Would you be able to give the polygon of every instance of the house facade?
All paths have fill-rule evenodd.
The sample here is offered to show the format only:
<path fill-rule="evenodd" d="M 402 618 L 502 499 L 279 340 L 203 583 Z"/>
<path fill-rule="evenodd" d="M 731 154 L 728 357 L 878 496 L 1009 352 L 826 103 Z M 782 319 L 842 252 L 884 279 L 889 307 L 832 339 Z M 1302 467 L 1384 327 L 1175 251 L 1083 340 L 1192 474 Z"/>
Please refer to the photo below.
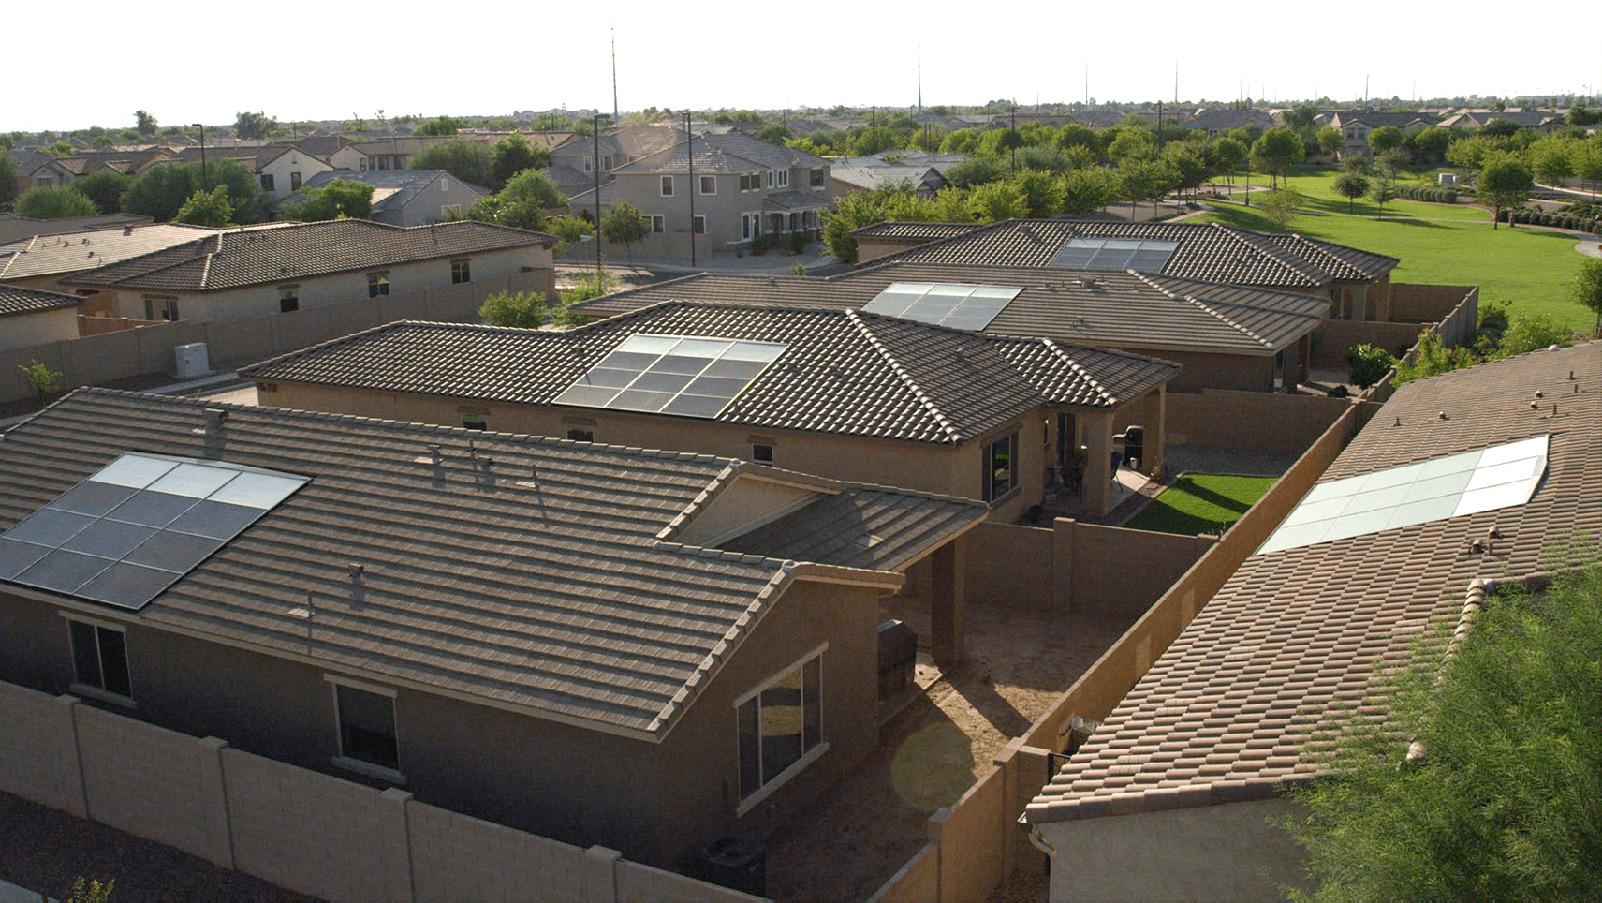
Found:
<path fill-rule="evenodd" d="M 542 233 L 468 221 L 404 228 L 363 220 L 333 221 L 231 229 L 61 280 L 76 291 L 95 291 L 86 305 L 109 315 L 138 319 L 204 319 L 225 323 L 347 301 L 453 285 L 492 277 L 531 272 L 548 274 L 540 291 L 554 292 L 554 271 L 549 250 L 555 239 Z"/>
<path fill-rule="evenodd" d="M 41 234 L 0 248 L 0 283 L 12 286 L 80 294 L 87 299 L 100 292 L 96 289 L 77 290 L 62 284 L 62 280 L 77 274 L 215 235 L 218 230 L 182 224 L 140 224 L 54 234 Z M 115 315 L 111 309 L 91 303 L 85 315 Z"/>
<path fill-rule="evenodd" d="M 290 144 L 208 147 L 203 150 L 198 147 L 184 147 L 174 159 L 186 163 L 199 163 L 203 158 L 211 162 L 226 159 L 242 164 L 256 177 L 260 190 L 269 203 L 279 202 L 301 187 L 305 181 L 318 173 L 333 169 L 329 161 Z"/>
<path fill-rule="evenodd" d="M 1373 158 L 1373 151 L 1369 143 L 1369 134 L 1375 129 L 1388 126 L 1397 128 L 1405 132 L 1411 129 L 1428 127 L 1434 124 L 1434 119 L 1427 114 L 1408 112 L 1376 112 L 1357 110 L 1335 111 L 1330 114 L 1328 124 L 1341 133 L 1343 143 L 1342 156 L 1353 155 L 1369 158 Z"/>
<path fill-rule="evenodd" d="M 395 226 L 408 227 L 442 222 L 454 214 L 459 214 L 484 197 L 482 192 L 443 170 L 328 170 L 314 175 L 303 184 L 306 189 L 324 188 L 336 178 L 373 186 L 372 207 L 367 219 Z M 292 203 L 298 197 L 293 195 L 285 198 L 282 204 Z"/>
<path fill-rule="evenodd" d="M 0 351 L 79 338 L 78 313 L 82 298 L 53 292 L 21 288 L 0 284 Z"/>

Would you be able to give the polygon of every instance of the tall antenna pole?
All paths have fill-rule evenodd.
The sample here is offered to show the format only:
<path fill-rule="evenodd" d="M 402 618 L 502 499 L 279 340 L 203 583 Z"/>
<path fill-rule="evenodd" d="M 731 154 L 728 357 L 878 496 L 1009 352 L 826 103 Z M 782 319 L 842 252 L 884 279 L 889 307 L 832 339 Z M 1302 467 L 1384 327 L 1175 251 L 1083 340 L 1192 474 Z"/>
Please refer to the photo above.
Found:
<path fill-rule="evenodd" d="M 1088 64 L 1086 64 L 1084 74 L 1084 105 L 1087 109 L 1089 106 L 1088 83 Z"/>
<path fill-rule="evenodd" d="M 693 145 L 694 135 L 691 129 L 691 113 L 687 108 L 685 116 L 687 139 L 687 163 L 689 182 L 688 190 L 690 218 L 690 230 L 689 230 L 692 267 L 696 265 L 697 259 L 695 220 L 695 196 L 696 192 L 695 177 L 693 165 Z"/>
<path fill-rule="evenodd" d="M 921 116 L 923 110 L 921 95 L 921 45 L 919 45 L 917 51 L 917 106 L 918 112 Z"/>
<path fill-rule="evenodd" d="M 593 129 L 592 137 L 594 159 L 593 166 L 594 178 L 595 234 L 597 278 L 599 286 L 602 271 L 601 197 L 600 193 L 601 181 L 601 173 L 599 147 L 600 114 L 596 113 L 592 119 Z"/>
<path fill-rule="evenodd" d="M 614 124 L 620 123 L 620 116 L 618 98 L 615 43 L 615 24 L 609 26 L 611 49 L 612 83 L 614 99 L 614 109 L 613 120 Z"/>
<path fill-rule="evenodd" d="M 1176 111 L 1179 105 L 1179 59 L 1176 58 L 1175 66 L 1174 95 L 1173 103 Z"/>

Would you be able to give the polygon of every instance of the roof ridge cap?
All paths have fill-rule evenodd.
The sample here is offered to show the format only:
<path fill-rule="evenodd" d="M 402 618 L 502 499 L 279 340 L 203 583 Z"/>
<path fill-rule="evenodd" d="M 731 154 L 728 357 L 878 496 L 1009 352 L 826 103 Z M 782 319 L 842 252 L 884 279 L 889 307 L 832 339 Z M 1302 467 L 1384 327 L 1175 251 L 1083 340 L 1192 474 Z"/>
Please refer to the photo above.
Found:
<path fill-rule="evenodd" d="M 872 332 L 857 311 L 848 309 L 844 313 L 845 318 L 856 328 L 903 382 L 922 406 L 928 411 L 954 443 L 961 441 L 962 437 L 953 425 L 945 416 L 931 398 L 925 393 L 900 362 L 896 360 L 889 350 Z"/>
<path fill-rule="evenodd" d="M 1195 306 L 1272 351 L 1273 345 L 1263 337 L 1217 309 L 1211 304 L 1200 300 L 1194 296 L 1186 295 L 1179 299 Z"/>
<path fill-rule="evenodd" d="M 1067 366 L 1086 380 L 1097 394 L 1109 404 L 1116 404 L 1117 398 L 1111 393 L 1081 364 L 1050 338 L 1043 338 L 1039 340 L 1054 352 Z"/>

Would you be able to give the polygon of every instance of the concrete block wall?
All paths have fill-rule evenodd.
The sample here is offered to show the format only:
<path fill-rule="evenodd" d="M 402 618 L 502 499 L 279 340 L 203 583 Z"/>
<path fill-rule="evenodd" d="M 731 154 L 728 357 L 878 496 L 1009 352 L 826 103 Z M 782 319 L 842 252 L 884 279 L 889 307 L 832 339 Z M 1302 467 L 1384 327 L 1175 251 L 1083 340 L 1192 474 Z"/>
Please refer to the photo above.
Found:
<path fill-rule="evenodd" d="M 601 903 L 629 900 L 688 900 L 737 903 L 759 899 L 736 891 L 623 860 L 617 852 L 600 847 L 584 849 L 422 804 L 401 789 L 380 790 L 228 748 L 225 740 L 184 735 L 90 706 L 71 696 L 53 696 L 0 681 L 0 790 L 165 844 L 307 895 L 338 901 L 396 901 L 557 899 Z"/>
<path fill-rule="evenodd" d="M 1198 393 L 1168 393 L 1165 425 L 1169 444 L 1190 444 L 1299 455 L 1317 440 L 1332 423 L 1344 413 L 1349 401 L 1321 396 L 1208 389 Z M 1416 338 L 1417 327 L 1402 327 L 1414 331 L 1409 343 Z M 1393 326 L 1397 324 L 1363 324 L 1359 326 Z"/>

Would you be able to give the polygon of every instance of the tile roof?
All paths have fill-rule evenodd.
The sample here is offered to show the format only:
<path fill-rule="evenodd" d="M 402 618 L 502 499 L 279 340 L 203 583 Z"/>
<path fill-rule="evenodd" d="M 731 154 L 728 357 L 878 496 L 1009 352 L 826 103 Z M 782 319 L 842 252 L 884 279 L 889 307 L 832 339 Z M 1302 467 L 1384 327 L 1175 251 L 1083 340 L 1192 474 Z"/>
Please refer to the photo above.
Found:
<path fill-rule="evenodd" d="M 38 290 L 0 284 L 0 318 L 41 312 L 76 306 L 82 303 L 83 298 L 49 291 Z"/>
<path fill-rule="evenodd" d="M 755 467 L 734 460 L 267 408 L 230 407 L 220 436 L 208 440 L 204 401 L 90 389 L 75 392 L 7 433 L 0 443 L 0 528 L 7 528 L 126 451 L 215 459 L 309 476 L 310 482 L 152 601 L 138 615 L 146 624 L 314 661 L 332 670 L 368 675 L 589 727 L 660 740 L 788 587 L 815 565 L 660 541 L 659 533 Z M 819 496 L 848 492 L 866 507 L 904 512 L 893 525 L 939 538 L 981 521 L 987 509 L 972 502 L 818 481 Z M 856 572 L 867 583 L 894 584 L 893 575 Z"/>
<path fill-rule="evenodd" d="M 831 204 L 826 194 L 814 194 L 797 190 L 791 190 L 771 193 L 762 198 L 764 210 L 806 210 L 826 208 Z"/>
<path fill-rule="evenodd" d="M 1387 112 L 1356 110 L 1333 111 L 1331 122 L 1336 128 L 1343 128 L 1347 125 L 1359 123 L 1375 128 L 1389 126 L 1405 129 L 1415 124 L 1432 125 L 1435 119 L 1428 113 L 1412 112 Z"/>
<path fill-rule="evenodd" d="M 241 369 L 246 378 L 358 387 L 385 392 L 407 392 L 546 406 L 626 338 L 637 333 L 707 336 L 788 344 L 784 356 L 743 390 L 714 420 L 757 427 L 951 444 L 977 437 L 1043 405 L 1113 407 L 1139 397 L 1178 374 L 1178 366 L 1138 356 L 1053 344 L 1042 340 L 988 337 L 858 312 L 748 305 L 669 302 L 565 332 L 412 322 L 390 324 Z"/>
<path fill-rule="evenodd" d="M 38 236 L 0 249 L 0 280 L 67 273 L 98 268 L 167 249 L 217 234 L 217 230 L 188 225 L 163 223 Z"/>
<path fill-rule="evenodd" d="M 1317 764 L 1304 756 L 1309 740 L 1340 709 L 1354 705 L 1363 717 L 1383 718 L 1384 702 L 1369 695 L 1370 678 L 1435 620 L 1459 615 L 1472 580 L 1527 576 L 1551 565 L 1553 553 L 1596 554 L 1595 539 L 1602 531 L 1602 341 L 1564 350 L 1544 350 L 1403 385 L 1321 477 L 1326 482 L 1522 439 L 1551 435 L 1547 477 L 1523 505 L 1253 556 L 1246 561 L 1025 811 L 1033 823 L 1261 798 L 1317 773 Z M 1493 526 L 1501 533 L 1487 556 L 1470 553 L 1468 542 L 1485 537 Z"/>
<path fill-rule="evenodd" d="M 990 267 L 890 262 L 830 278 L 717 274 L 694 275 L 600 297 L 577 307 L 589 316 L 611 316 L 669 300 L 776 304 L 833 309 L 860 309 L 892 282 L 938 282 L 1022 287 L 1020 294 L 983 329 L 984 334 L 1050 338 L 1079 345 L 1258 354 L 1278 352 L 1317 327 L 1328 313 L 1329 301 L 1296 293 L 1206 283 L 1172 277 L 1110 272 L 1082 273 L 1054 268 Z M 1088 287 L 1081 282 L 1081 275 L 1093 281 Z"/>
<path fill-rule="evenodd" d="M 1338 280 L 1378 278 L 1398 265 L 1397 259 L 1294 236 L 1271 236 L 1217 224 L 1167 223 L 1123 223 L 1088 220 L 1014 220 L 999 222 L 965 234 L 915 247 L 875 260 L 874 264 L 890 260 L 1009 266 L 1049 266 L 1054 256 L 1074 237 L 1178 241 L 1179 246 L 1163 270 L 1164 274 L 1211 282 L 1277 288 L 1318 288 Z"/>
<path fill-rule="evenodd" d="M 931 241 L 965 235 L 984 228 L 985 224 L 971 223 L 950 223 L 889 221 L 874 224 L 855 230 L 852 234 L 858 238 L 867 238 L 916 239 L 924 241 Z"/>
<path fill-rule="evenodd" d="M 0 214 L 0 246 L 20 242 L 39 235 L 53 235 L 71 232 L 89 231 L 150 224 L 152 220 L 151 216 L 118 213 L 113 214 L 55 219 L 43 219 Z"/>
<path fill-rule="evenodd" d="M 870 190 L 885 186 L 910 186 L 916 188 L 926 183 L 936 186 L 944 186 L 945 180 L 935 168 L 924 166 L 844 166 L 837 164 L 830 169 L 830 178 L 845 184 Z"/>
<path fill-rule="evenodd" d="M 897 570 L 918 560 L 937 544 L 947 542 L 956 532 L 973 523 L 972 512 L 949 505 L 947 498 L 909 493 L 890 494 L 872 487 L 855 487 L 817 499 L 778 519 L 717 544 L 719 548 L 732 552 L 870 570 Z M 983 503 L 971 502 L 972 509 L 989 513 Z"/>
<path fill-rule="evenodd" d="M 690 141 L 680 141 L 668 149 L 644 156 L 616 169 L 620 173 L 679 173 L 688 171 L 690 159 L 689 148 L 693 144 L 695 173 L 736 173 L 793 167 L 821 168 L 830 165 L 824 158 L 736 133 L 721 135 L 698 135 Z"/>
<path fill-rule="evenodd" d="M 228 159 L 238 161 L 253 171 L 258 171 L 287 153 L 296 152 L 326 165 L 328 161 L 296 145 L 283 143 L 279 144 L 206 147 L 204 157 L 209 161 Z M 185 147 L 178 152 L 177 159 L 186 163 L 198 163 L 202 158 L 201 147 Z"/>
<path fill-rule="evenodd" d="M 317 172 L 303 182 L 302 189 L 324 188 L 336 178 L 374 186 L 373 213 L 402 209 L 439 178 L 449 174 L 444 170 L 336 170 Z M 482 192 L 470 184 L 456 179 L 452 176 L 453 181 L 482 196 Z M 303 196 L 297 193 L 286 198 L 281 203 L 288 203 Z"/>
<path fill-rule="evenodd" d="M 403 228 L 356 218 L 261 228 L 244 228 L 215 232 L 208 237 L 100 268 L 68 280 L 71 284 L 135 290 L 194 292 L 219 291 L 296 279 L 511 248 L 554 244 L 554 237 L 541 233 L 467 220 Z"/>

